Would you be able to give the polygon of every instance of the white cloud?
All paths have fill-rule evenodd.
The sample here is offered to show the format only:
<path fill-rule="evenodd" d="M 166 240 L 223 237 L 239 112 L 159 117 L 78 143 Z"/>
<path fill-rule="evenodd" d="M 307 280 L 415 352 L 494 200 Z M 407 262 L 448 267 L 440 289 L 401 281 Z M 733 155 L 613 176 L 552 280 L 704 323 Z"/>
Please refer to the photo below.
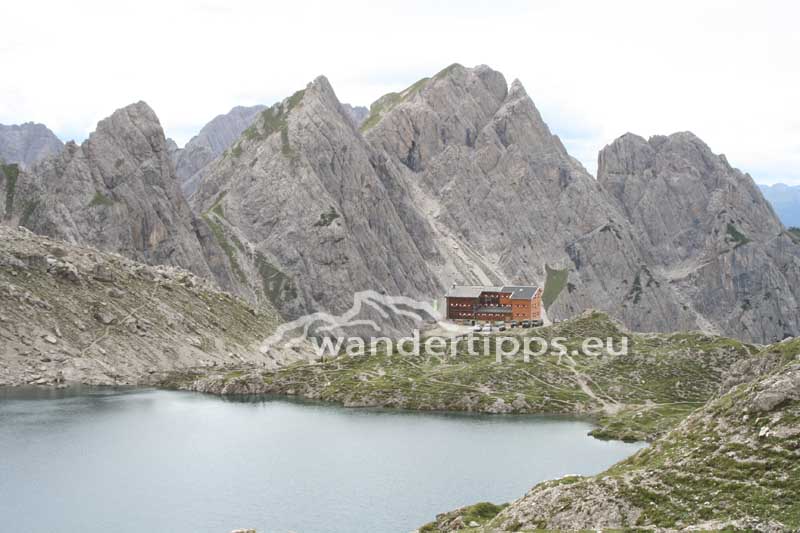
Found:
<path fill-rule="evenodd" d="M 31 120 L 46 123 L 62 137 L 84 138 L 98 120 L 132 101 L 145 100 L 156 110 L 168 134 L 183 143 L 213 116 L 238 104 L 271 103 L 293 92 L 321 73 L 328 76 L 342 101 L 366 105 L 383 93 L 403 87 L 456 61 L 466 65 L 485 63 L 523 82 L 553 130 L 561 135 L 569 149 L 593 172 L 598 150 L 627 130 L 646 136 L 690 129 L 760 182 L 800 182 L 800 118 L 796 101 L 800 86 L 800 35 L 793 26 L 800 17 L 800 6 L 793 2 L 676 1 L 657 4 L 637 1 L 495 2 L 332 2 L 183 1 L 177 2 L 28 1 L 3 3 L 0 9 L 0 62 L 3 66 L 0 88 L 0 123 L 14 123 Z"/>

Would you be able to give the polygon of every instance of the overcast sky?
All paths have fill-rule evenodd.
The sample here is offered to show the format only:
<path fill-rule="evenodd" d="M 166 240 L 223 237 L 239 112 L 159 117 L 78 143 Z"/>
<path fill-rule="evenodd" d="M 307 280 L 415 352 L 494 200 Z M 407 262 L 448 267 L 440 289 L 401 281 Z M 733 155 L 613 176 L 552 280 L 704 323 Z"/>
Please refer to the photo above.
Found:
<path fill-rule="evenodd" d="M 363 2 L 267 1 L 105 2 L 27 0 L 0 4 L 0 123 L 44 122 L 63 139 L 83 140 L 102 117 L 131 102 L 145 100 L 155 109 L 167 134 L 182 145 L 214 116 L 236 105 L 270 104 L 292 93 L 320 74 L 328 76 L 341 101 L 367 106 L 382 94 L 402 88 L 455 62 L 468 66 L 486 64 L 504 73 L 509 83 L 519 77 L 553 131 L 561 136 L 570 152 L 595 173 L 597 151 L 627 130 L 645 136 L 691 130 L 760 183 L 786 182 L 800 184 L 800 3 L 789 1 L 639 1 L 417 2 Z"/>

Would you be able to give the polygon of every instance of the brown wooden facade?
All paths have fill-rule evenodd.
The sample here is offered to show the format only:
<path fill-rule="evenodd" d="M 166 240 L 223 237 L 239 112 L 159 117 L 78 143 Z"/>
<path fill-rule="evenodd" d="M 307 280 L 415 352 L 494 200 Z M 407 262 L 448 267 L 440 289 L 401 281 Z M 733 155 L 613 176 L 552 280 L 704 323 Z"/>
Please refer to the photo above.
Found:
<path fill-rule="evenodd" d="M 539 287 L 523 286 L 481 287 L 454 287 L 446 297 L 446 310 L 447 318 L 451 320 L 500 321 L 514 320 L 519 321 L 528 320 L 539 323 L 542 319 L 541 298 L 542 291 Z"/>

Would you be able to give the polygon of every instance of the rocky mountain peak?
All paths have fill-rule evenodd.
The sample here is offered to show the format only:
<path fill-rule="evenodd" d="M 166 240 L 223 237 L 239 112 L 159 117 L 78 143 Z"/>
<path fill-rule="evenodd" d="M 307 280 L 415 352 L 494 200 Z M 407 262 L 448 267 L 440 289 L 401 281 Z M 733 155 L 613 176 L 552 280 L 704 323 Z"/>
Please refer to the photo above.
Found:
<path fill-rule="evenodd" d="M 750 176 L 732 167 L 724 156 L 715 155 L 703 141 L 689 131 L 665 136 L 655 136 L 646 141 L 637 135 L 626 134 L 603 149 L 599 155 L 598 182 L 610 195 L 637 231 L 658 268 L 691 308 L 729 333 L 760 340 L 779 340 L 799 328 L 797 313 L 792 310 L 800 300 L 800 291 L 795 280 L 800 278 L 800 247 L 786 231 Z M 779 297 L 773 287 L 784 287 Z"/>
<path fill-rule="evenodd" d="M 291 316 L 314 310 L 342 311 L 350 306 L 354 292 L 367 289 L 384 290 L 392 294 L 420 295 L 438 290 L 419 249 L 432 250 L 422 218 L 406 205 L 407 199 L 393 163 L 370 147 L 353 124 L 327 79 L 321 75 L 298 92 L 263 111 L 230 150 L 213 164 L 191 201 L 197 212 L 210 223 L 242 282 L 257 288 L 257 292 Z M 416 240 L 410 232 L 419 231 Z"/>
<path fill-rule="evenodd" d="M 665 136 L 654 136 L 645 141 L 642 137 L 629 133 L 614 141 L 600 152 L 598 162 L 598 181 L 618 201 L 620 206 L 636 224 L 644 228 L 654 243 L 660 243 L 660 247 L 676 251 L 681 249 L 676 240 L 684 240 L 684 248 L 679 254 L 683 258 L 693 253 L 685 247 L 686 240 L 703 240 L 722 225 L 735 224 L 763 237 L 780 234 L 782 229 L 779 221 L 750 176 L 732 167 L 724 156 L 714 154 L 706 143 L 690 132 L 680 132 Z M 662 217 L 654 217 L 653 213 L 660 213 Z M 703 245 L 695 243 L 696 248 Z"/>
<path fill-rule="evenodd" d="M 116 142 L 132 141 L 132 145 L 145 139 L 152 149 L 160 149 L 166 146 L 166 141 L 162 127 L 154 110 L 145 101 L 139 101 L 114 111 L 111 115 L 98 123 L 95 131 L 90 135 L 90 139 L 105 136 L 112 137 Z"/>
<path fill-rule="evenodd" d="M 480 131 L 503 103 L 507 95 L 508 87 L 502 74 L 485 66 L 467 68 L 454 63 L 430 78 L 424 78 L 400 92 L 387 94 L 371 105 L 370 116 L 362 127 L 368 139 L 390 154 L 397 156 L 410 170 L 417 172 L 424 170 L 429 161 L 448 146 L 454 145 L 473 146 Z"/>
<path fill-rule="evenodd" d="M 323 75 L 273 106 L 255 112 L 252 120 L 203 171 L 199 187 L 191 199 L 193 214 L 176 190 L 172 165 L 177 149 L 165 139 L 154 112 L 141 102 L 108 117 L 83 146 L 69 145 L 62 156 L 37 165 L 35 173 L 4 180 L 10 221 L 57 237 L 120 252 L 140 260 L 185 266 L 256 302 L 269 301 L 290 317 L 318 310 L 345 311 L 356 292 L 368 289 L 430 300 L 452 284 L 539 284 L 545 288 L 547 314 L 561 320 L 591 307 L 605 311 L 635 330 L 654 331 L 697 329 L 768 342 L 800 330 L 796 311 L 800 297 L 800 255 L 795 237 L 785 231 L 751 180 L 689 132 L 644 138 L 628 133 L 602 150 L 597 181 L 569 155 L 557 136 L 552 133 L 519 79 L 508 85 L 504 76 L 484 64 L 471 69 L 455 63 L 432 76 L 377 99 L 359 127 Z M 195 148 L 212 146 L 198 141 Z"/>
<path fill-rule="evenodd" d="M 121 180 L 139 176 L 139 170 L 143 171 L 140 176 L 151 184 L 164 183 L 170 190 L 174 189 L 174 177 L 169 166 L 169 151 L 164 133 L 157 116 L 150 106 L 141 101 L 117 110 L 110 116 L 100 121 L 96 129 L 82 147 L 86 153 L 100 169 L 101 175 L 106 185 L 112 188 L 118 185 Z"/>
<path fill-rule="evenodd" d="M 515 78 L 512 83 L 509 87 L 508 92 L 508 99 L 516 99 L 528 97 L 527 91 L 525 89 L 522 83 L 519 79 Z"/>
<path fill-rule="evenodd" d="M 180 266 L 208 279 L 216 280 L 225 288 L 231 288 L 230 275 L 218 262 L 221 251 L 213 241 L 209 228 L 195 218 L 181 194 L 170 160 L 167 142 L 156 114 L 145 102 L 137 102 L 118 110 L 99 122 L 96 129 L 82 145 L 69 142 L 61 155 L 41 161 L 28 172 L 21 173 L 10 191 L 5 183 L 6 193 L 12 200 L 5 217 L 7 224 L 24 226 L 39 234 L 122 254 L 145 263 Z"/>

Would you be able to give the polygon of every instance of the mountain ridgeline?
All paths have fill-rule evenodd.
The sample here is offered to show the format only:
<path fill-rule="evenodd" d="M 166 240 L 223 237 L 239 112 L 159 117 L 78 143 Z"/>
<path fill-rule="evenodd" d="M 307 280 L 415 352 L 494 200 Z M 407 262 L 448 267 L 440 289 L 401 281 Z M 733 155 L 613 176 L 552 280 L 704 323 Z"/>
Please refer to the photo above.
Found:
<path fill-rule="evenodd" d="M 261 105 L 248 107 L 238 106 L 233 108 L 226 114 L 217 116 L 202 128 L 199 133 L 188 142 L 184 148 L 179 148 L 174 143 L 170 144 L 170 156 L 175 167 L 176 174 L 181 184 L 182 191 L 187 198 L 193 194 L 204 174 L 204 170 L 210 163 L 224 152 L 241 134 L 246 128 L 250 126 L 255 118 L 265 107 Z"/>
<path fill-rule="evenodd" d="M 27 169 L 0 173 L 2 219 L 43 234 L 120 253 L 145 262 L 181 266 L 256 304 L 275 305 L 287 318 L 318 310 L 340 313 L 351 307 L 353 293 L 367 289 L 431 301 L 453 284 L 540 284 L 546 288 L 546 305 L 550 318 L 567 318 L 591 307 L 608 313 L 635 331 L 703 330 L 758 342 L 772 342 L 800 332 L 800 247 L 797 236 L 785 230 L 749 176 L 735 169 L 689 132 L 646 140 L 628 133 L 601 151 L 597 180 L 590 175 L 551 132 L 519 81 L 508 84 L 502 74 L 485 66 L 467 68 L 456 64 L 399 92 L 387 94 L 374 102 L 368 112 L 341 104 L 324 76 L 270 108 L 245 108 L 214 148 L 199 135 L 203 156 L 185 167 L 190 147 L 179 153 L 166 139 L 154 113 L 142 102 L 116 112 L 82 146 L 68 145 L 65 152 Z M 187 203 L 180 191 L 179 180 L 191 194 Z"/>

